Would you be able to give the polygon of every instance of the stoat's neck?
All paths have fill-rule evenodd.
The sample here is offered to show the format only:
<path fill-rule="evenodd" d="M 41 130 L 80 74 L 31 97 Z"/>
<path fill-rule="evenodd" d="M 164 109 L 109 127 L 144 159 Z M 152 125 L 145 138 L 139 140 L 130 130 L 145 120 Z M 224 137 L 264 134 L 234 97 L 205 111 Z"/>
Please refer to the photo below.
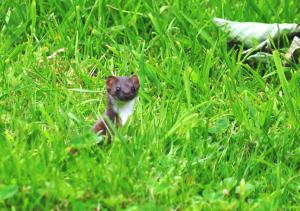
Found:
<path fill-rule="evenodd" d="M 132 115 L 134 108 L 135 98 L 129 101 L 122 101 L 114 99 L 113 97 L 109 95 L 109 103 L 115 113 L 117 113 L 118 116 L 120 120 L 122 125 L 125 125 L 129 117 L 130 116 Z"/>

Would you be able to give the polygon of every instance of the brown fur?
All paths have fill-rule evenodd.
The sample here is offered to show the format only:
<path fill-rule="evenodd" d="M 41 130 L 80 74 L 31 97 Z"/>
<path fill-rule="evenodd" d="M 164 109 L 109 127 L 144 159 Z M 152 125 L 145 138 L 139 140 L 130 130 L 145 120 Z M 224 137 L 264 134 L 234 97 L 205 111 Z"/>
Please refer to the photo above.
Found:
<path fill-rule="evenodd" d="M 105 135 L 110 134 L 110 133 L 107 120 L 108 118 L 114 125 L 115 123 L 116 127 L 119 120 L 118 115 L 114 110 L 113 107 L 113 103 L 111 99 L 113 97 L 123 101 L 127 101 L 131 100 L 136 97 L 137 94 L 140 86 L 138 76 L 134 75 L 130 77 L 118 77 L 112 76 L 108 77 L 106 81 L 107 99 L 107 103 L 106 110 L 103 116 L 97 120 L 92 129 L 96 134 L 100 134 Z"/>

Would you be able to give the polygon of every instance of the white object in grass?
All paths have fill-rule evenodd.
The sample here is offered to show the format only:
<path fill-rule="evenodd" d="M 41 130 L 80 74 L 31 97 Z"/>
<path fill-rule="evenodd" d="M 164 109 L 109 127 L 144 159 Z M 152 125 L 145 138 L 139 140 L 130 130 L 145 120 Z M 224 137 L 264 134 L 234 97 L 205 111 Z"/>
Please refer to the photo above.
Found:
<path fill-rule="evenodd" d="M 258 47 L 258 46 L 262 47 L 269 43 L 270 39 L 274 39 L 282 36 L 300 32 L 300 28 L 298 24 L 292 23 L 281 23 L 283 24 L 275 23 L 271 24 L 252 22 L 239 22 L 231 21 L 219 18 L 214 18 L 213 20 L 216 26 L 217 26 L 222 30 L 228 32 L 229 40 L 236 40 L 244 44 L 249 48 Z"/>

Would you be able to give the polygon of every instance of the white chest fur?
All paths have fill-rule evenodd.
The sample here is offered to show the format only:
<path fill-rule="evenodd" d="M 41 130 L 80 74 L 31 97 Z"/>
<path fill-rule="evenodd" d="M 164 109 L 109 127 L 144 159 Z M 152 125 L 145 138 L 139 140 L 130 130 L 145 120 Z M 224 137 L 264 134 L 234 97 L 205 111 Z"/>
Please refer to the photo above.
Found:
<path fill-rule="evenodd" d="M 114 110 L 118 115 L 121 121 L 121 124 L 124 125 L 125 125 L 129 117 L 132 115 L 134 108 L 135 99 L 132 100 L 127 102 L 125 102 L 114 100 L 113 108 Z"/>

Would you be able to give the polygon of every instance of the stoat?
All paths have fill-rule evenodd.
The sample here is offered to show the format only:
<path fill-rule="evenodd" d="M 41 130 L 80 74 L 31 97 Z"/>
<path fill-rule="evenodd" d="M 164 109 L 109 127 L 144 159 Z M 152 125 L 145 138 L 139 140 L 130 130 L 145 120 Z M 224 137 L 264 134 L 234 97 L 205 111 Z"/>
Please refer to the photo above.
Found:
<path fill-rule="evenodd" d="M 123 76 L 119 77 L 113 76 L 109 76 L 106 80 L 107 100 L 107 104 L 105 113 L 100 117 L 94 125 L 92 129 L 96 134 L 100 134 L 105 135 L 109 132 L 109 128 L 107 120 L 109 119 L 116 126 L 120 125 L 124 126 L 132 112 L 133 114 L 135 100 L 139 90 L 140 85 L 138 77 L 135 75 L 127 77 Z"/>

